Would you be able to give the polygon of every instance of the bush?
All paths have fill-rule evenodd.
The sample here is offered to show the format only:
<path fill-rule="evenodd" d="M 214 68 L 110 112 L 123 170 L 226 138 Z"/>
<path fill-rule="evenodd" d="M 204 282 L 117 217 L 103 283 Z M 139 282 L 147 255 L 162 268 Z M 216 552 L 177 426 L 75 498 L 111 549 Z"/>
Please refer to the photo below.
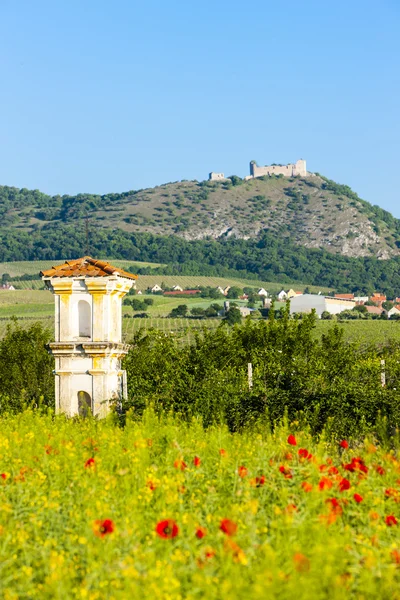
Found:
<path fill-rule="evenodd" d="M 0 412 L 7 410 L 21 410 L 25 407 L 41 404 L 54 407 L 54 358 L 46 351 L 46 345 L 52 338 L 52 330 L 43 327 L 39 321 L 24 330 L 15 319 L 7 328 L 5 337 L 0 341 Z"/>

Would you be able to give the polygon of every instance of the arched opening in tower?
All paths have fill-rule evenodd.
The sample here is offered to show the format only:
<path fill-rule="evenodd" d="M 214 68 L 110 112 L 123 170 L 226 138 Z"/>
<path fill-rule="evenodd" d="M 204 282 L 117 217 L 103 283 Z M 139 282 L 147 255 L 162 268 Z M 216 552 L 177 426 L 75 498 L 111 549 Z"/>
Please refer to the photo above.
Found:
<path fill-rule="evenodd" d="M 78 414 L 81 416 L 88 416 L 92 411 L 92 404 L 90 395 L 87 392 L 83 391 L 79 391 L 77 395 L 78 395 Z"/>
<path fill-rule="evenodd" d="M 91 338 L 91 308 L 89 303 L 84 300 L 80 300 L 78 303 L 79 327 L 79 338 Z"/>

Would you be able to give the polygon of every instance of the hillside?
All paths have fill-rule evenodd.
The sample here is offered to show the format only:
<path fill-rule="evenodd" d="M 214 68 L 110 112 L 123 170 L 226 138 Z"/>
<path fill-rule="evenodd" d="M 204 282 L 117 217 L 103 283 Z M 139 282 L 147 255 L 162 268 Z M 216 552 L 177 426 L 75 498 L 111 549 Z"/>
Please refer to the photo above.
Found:
<path fill-rule="evenodd" d="M 244 239 L 255 239 L 263 232 L 282 240 L 308 248 L 317 248 L 350 257 L 374 257 L 384 259 L 400 255 L 400 222 L 389 213 L 362 200 L 347 186 L 337 184 L 317 174 L 306 178 L 265 177 L 244 181 L 237 177 L 221 182 L 184 181 L 165 184 L 154 188 L 101 196 L 86 194 L 74 196 L 49 196 L 40 192 L 0 186 L 0 237 L 7 239 L 29 239 L 22 234 L 32 234 L 37 239 L 42 231 L 45 239 L 48 231 L 61 230 L 72 226 L 80 231 L 83 251 L 85 244 L 85 217 L 89 216 L 89 230 L 91 234 L 102 229 L 118 231 L 125 237 L 136 234 L 175 235 L 187 240 L 239 238 Z M 18 252 L 15 257 L 1 256 L 1 260 L 32 258 Z"/>

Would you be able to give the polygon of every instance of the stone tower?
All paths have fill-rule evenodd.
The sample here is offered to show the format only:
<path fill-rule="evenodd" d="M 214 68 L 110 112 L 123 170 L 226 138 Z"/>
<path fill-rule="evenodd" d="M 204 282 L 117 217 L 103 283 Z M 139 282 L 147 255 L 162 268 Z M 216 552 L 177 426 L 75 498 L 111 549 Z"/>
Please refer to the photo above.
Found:
<path fill-rule="evenodd" d="M 95 415 L 102 417 L 107 414 L 109 400 L 126 396 L 126 373 L 121 370 L 120 360 L 127 352 L 130 347 L 122 343 L 121 318 L 122 299 L 132 286 L 137 276 L 124 271 L 105 262 L 86 256 L 40 272 L 47 287 L 55 294 L 55 341 L 49 344 L 49 350 L 55 358 L 55 366 L 56 412 L 69 415 L 86 414 L 90 411 Z"/>

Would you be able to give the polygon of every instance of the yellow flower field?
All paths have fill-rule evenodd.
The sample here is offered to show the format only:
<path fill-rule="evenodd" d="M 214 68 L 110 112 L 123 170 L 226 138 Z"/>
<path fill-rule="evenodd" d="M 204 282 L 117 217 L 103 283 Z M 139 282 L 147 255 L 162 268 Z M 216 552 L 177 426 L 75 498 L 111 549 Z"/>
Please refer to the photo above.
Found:
<path fill-rule="evenodd" d="M 388 448 L 378 447 L 371 439 L 357 444 L 340 440 L 333 444 L 322 439 L 316 444 L 306 432 L 296 431 L 296 424 L 278 429 L 273 433 L 260 431 L 238 435 L 218 426 L 204 431 L 199 421 L 186 425 L 171 417 L 158 418 L 148 410 L 140 423 L 129 419 L 124 429 L 112 421 L 74 420 L 26 411 L 20 415 L 0 418 L 0 597 L 10 600 L 20 598 L 117 598 L 207 599 L 262 598 L 327 598 L 400 599 L 400 479 L 399 442 Z"/>

